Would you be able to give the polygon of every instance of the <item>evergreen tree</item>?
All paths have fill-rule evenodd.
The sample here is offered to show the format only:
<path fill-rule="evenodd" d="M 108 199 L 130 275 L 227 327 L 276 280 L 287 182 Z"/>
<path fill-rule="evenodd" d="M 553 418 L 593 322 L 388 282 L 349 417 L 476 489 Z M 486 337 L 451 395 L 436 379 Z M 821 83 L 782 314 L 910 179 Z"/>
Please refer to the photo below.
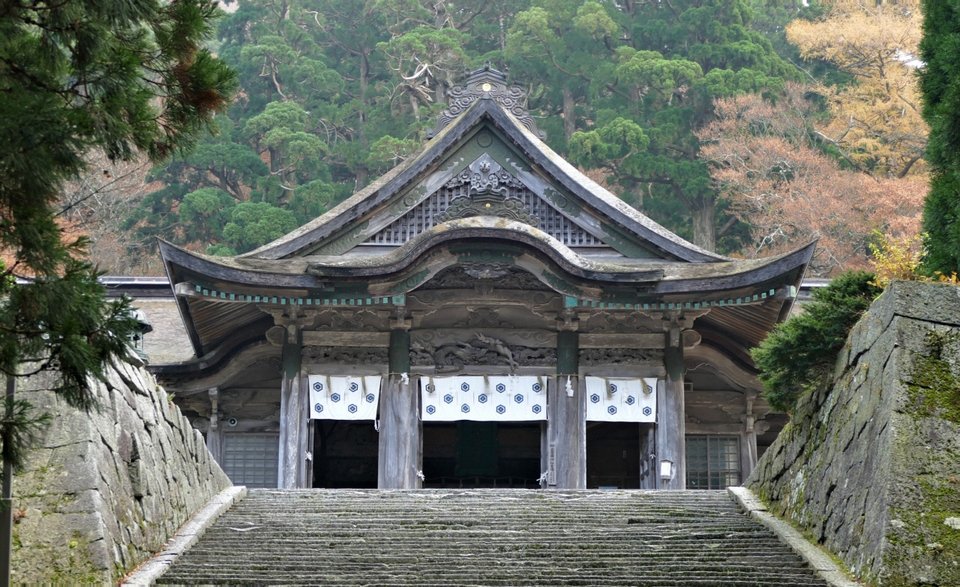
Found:
<path fill-rule="evenodd" d="M 584 128 L 571 136 L 570 154 L 575 162 L 611 172 L 609 182 L 623 187 L 626 199 L 682 236 L 707 249 L 718 249 L 724 227 L 733 225 L 725 219 L 723 207 L 706 165 L 698 159 L 700 145 L 695 132 L 713 118 L 713 98 L 752 92 L 779 91 L 785 81 L 796 76 L 795 68 L 777 55 L 768 39 L 750 27 L 754 12 L 746 0 L 709 1 L 677 0 L 671 2 L 623 3 L 616 14 L 621 30 L 607 41 L 619 44 L 609 64 L 600 63 L 592 68 L 591 81 L 596 93 L 591 102 L 593 128 Z M 625 157 L 610 157 L 605 154 L 625 149 L 626 144 L 609 141 L 620 136 L 627 120 L 641 129 L 648 139 L 642 149 L 635 142 Z"/>
<path fill-rule="evenodd" d="M 851 271 L 835 277 L 826 288 L 814 291 L 814 300 L 806 305 L 803 312 L 776 326 L 760 345 L 751 350 L 751 355 L 760 372 L 759 377 L 763 385 L 763 395 L 773 409 L 790 412 L 802 395 L 830 383 L 838 355 L 844 344 L 850 331 L 873 301 L 883 292 L 875 283 L 875 274 L 862 271 Z"/>
<path fill-rule="evenodd" d="M 584 2 L 565 0 L 535 0 L 531 8 L 518 14 L 507 36 L 505 54 L 516 81 L 529 84 L 536 89 L 534 100 L 547 115 L 540 123 L 547 135 L 551 146 L 561 152 L 565 152 L 569 141 L 592 98 L 597 95 L 596 81 L 609 77 L 614 60 L 614 51 L 622 30 L 614 18 L 616 9 L 591 0 Z"/>
<path fill-rule="evenodd" d="M 932 274 L 939 272 L 943 274 L 960 273 L 960 0 L 924 0 L 923 5 L 924 13 L 923 38 L 920 45 L 922 60 L 925 64 L 921 74 L 921 88 L 924 103 L 923 114 L 930 127 L 930 133 L 927 150 L 927 159 L 932 171 L 931 190 L 926 201 L 923 220 L 926 251 L 924 262 L 924 269 Z"/>
<path fill-rule="evenodd" d="M 149 197 L 128 223 L 146 238 L 163 229 L 170 239 L 194 249 L 229 251 L 243 241 L 223 235 L 225 224 L 195 229 L 188 225 L 201 217 L 184 218 L 179 207 L 187 195 L 204 188 L 216 188 L 232 195 L 238 204 L 263 202 L 294 212 L 298 222 L 305 222 L 385 172 L 420 146 L 444 104 L 446 90 L 466 72 L 488 61 L 509 73 L 511 81 L 527 88 L 529 107 L 552 148 L 580 165 L 606 173 L 608 183 L 626 200 L 675 231 L 710 249 L 736 250 L 745 231 L 728 212 L 699 154 L 696 131 L 713 119 L 713 98 L 748 92 L 776 92 L 795 69 L 778 56 L 766 36 L 752 28 L 754 9 L 764 8 L 763 26 L 774 30 L 804 6 L 799 0 L 684 0 L 612 3 L 593 0 L 494 0 L 482 3 L 428 2 L 424 0 L 318 0 L 307 5 L 274 0 L 239 0 L 238 10 L 221 21 L 219 55 L 239 72 L 243 97 L 230 107 L 221 135 L 204 142 L 196 154 L 177 160 L 153 175 L 167 186 Z M 209 154 L 230 165 L 210 165 Z"/>
<path fill-rule="evenodd" d="M 108 303 L 94 266 L 84 259 L 86 242 L 81 238 L 70 238 L 57 222 L 57 200 L 63 184 L 85 170 L 85 156 L 98 150 L 115 160 L 128 160 L 142 153 L 158 161 L 185 146 L 231 98 L 235 76 L 202 45 L 217 13 L 216 0 L 135 0 L 123 1 L 65 0 L 54 5 L 20 0 L 11 0 L 0 9 L 0 135 L 5 141 L 0 157 L 0 254 L 5 261 L 0 278 L 0 371 L 7 378 L 49 370 L 57 376 L 56 390 L 70 405 L 91 408 L 91 380 L 104 377 L 103 366 L 112 356 L 127 357 L 128 337 L 136 326 L 127 301 Z M 8 405 L 3 432 L 3 459 L 18 466 L 19 447 L 14 445 L 20 431 L 12 429 L 10 413 L 24 414 Z M 28 373 L 17 373 L 25 363 Z"/>
<path fill-rule="evenodd" d="M 205 139 L 195 152 L 154 171 L 153 177 L 166 185 L 148 196 L 126 222 L 145 239 L 160 233 L 184 246 L 225 254 L 244 252 L 268 233 L 245 221 L 233 222 L 227 235 L 227 221 L 217 224 L 194 214 L 192 205 L 182 206 L 198 190 L 214 187 L 231 195 L 239 206 L 234 213 L 254 209 L 242 203 L 270 204 L 270 218 L 286 219 L 278 210 L 290 211 L 298 224 L 307 222 L 393 166 L 421 145 L 422 132 L 433 126 L 448 83 L 465 69 L 462 28 L 479 27 L 486 14 L 509 12 L 510 0 L 472 8 L 432 2 L 377 0 L 322 1 L 308 6 L 271 0 L 240 1 L 237 11 L 222 20 L 220 55 L 239 72 L 244 95 L 229 110 L 229 121 L 221 122 L 222 134 Z M 247 237 L 236 233 L 239 226 L 251 231 Z M 205 222 L 205 227 L 192 227 L 193 222 Z"/>

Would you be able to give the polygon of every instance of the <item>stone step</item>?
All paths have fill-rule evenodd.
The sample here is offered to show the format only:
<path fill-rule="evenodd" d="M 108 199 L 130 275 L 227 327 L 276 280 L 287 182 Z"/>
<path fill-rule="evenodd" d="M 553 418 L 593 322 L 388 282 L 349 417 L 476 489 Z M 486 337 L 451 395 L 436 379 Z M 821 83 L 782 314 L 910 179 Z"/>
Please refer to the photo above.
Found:
<path fill-rule="evenodd" d="M 352 490 L 250 490 L 248 497 L 226 512 L 187 553 L 180 557 L 160 579 L 160 584 L 411 585 L 678 585 L 810 587 L 826 585 L 767 530 L 742 513 L 725 492 L 458 490 L 400 491 Z"/>

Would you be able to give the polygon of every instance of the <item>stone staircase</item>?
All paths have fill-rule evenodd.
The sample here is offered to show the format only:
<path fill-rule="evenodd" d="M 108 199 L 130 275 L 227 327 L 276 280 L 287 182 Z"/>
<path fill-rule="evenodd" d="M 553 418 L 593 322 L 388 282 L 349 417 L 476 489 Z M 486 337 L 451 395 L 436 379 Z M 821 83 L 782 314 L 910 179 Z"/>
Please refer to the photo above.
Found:
<path fill-rule="evenodd" d="M 827 584 L 765 528 L 744 515 L 726 492 L 550 491 L 489 489 L 393 491 L 359 490 L 253 490 L 209 528 L 200 541 L 176 561 L 157 583 L 162 584 L 266 584 L 419 586 L 488 585 L 761 586 L 794 587 Z"/>

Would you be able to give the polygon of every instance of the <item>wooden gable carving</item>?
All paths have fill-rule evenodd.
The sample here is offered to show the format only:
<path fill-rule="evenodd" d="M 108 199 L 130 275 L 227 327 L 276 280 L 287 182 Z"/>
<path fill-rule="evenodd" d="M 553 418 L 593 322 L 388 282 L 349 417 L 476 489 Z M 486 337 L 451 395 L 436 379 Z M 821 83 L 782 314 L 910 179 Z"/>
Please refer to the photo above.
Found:
<path fill-rule="evenodd" d="M 605 246 L 602 241 L 579 226 L 534 192 L 488 154 L 484 153 L 411 210 L 369 238 L 364 244 L 373 245 L 402 245 L 425 230 L 446 221 L 473 216 L 497 216 L 524 223 L 538 228 L 568 246 Z"/>

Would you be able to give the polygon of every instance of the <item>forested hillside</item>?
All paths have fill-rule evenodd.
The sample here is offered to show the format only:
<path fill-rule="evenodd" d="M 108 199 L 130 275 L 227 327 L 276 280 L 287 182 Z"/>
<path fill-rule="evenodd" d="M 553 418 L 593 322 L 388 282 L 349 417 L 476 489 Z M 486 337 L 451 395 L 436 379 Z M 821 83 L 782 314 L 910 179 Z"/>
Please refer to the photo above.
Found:
<path fill-rule="evenodd" d="M 915 234 L 926 186 L 925 127 L 920 117 L 913 63 L 920 34 L 919 1 L 832 0 L 820 2 L 799 0 L 490 0 L 458 3 L 415 0 L 243 0 L 228 6 L 220 21 L 215 52 L 238 72 L 242 90 L 227 114 L 216 121 L 220 132 L 151 171 L 108 169 L 73 190 L 72 219 L 95 237 L 102 268 L 113 273 L 156 272 L 155 235 L 211 254 L 236 254 L 262 245 L 322 213 L 418 149 L 444 103 L 445 92 L 464 73 L 488 62 L 528 90 L 530 110 L 551 146 L 632 205 L 696 244 L 735 256 L 770 255 L 819 237 L 822 245 L 812 273 L 819 276 L 866 265 L 872 239 Z"/>

